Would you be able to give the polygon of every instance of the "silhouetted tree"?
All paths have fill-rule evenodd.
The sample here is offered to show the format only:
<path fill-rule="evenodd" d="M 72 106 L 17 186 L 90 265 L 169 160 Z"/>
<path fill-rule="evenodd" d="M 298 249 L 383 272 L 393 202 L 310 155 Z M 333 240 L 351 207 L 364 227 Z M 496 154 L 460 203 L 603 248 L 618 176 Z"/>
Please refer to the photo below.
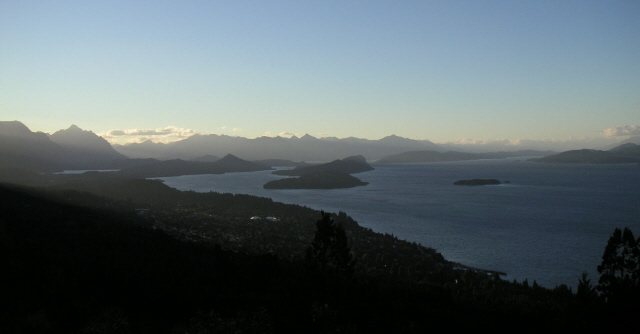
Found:
<path fill-rule="evenodd" d="M 602 263 L 596 268 L 600 274 L 599 284 L 597 288 L 605 299 L 607 303 L 622 306 L 638 306 L 638 301 L 640 285 L 640 254 L 639 241 L 634 238 L 633 234 L 629 228 L 625 227 L 624 232 L 617 228 L 609 239 L 602 258 Z"/>
<path fill-rule="evenodd" d="M 355 260 L 351 252 L 347 236 L 345 231 L 341 224 L 336 224 L 329 213 L 321 212 L 322 218 L 316 222 L 317 229 L 310 247 L 306 250 L 306 262 L 309 269 L 318 269 L 323 273 L 327 272 L 328 267 L 334 268 L 336 272 L 348 278 L 352 277 L 354 272 Z"/>
<path fill-rule="evenodd" d="M 584 272 L 579 280 L 576 295 L 577 299 L 583 303 L 592 303 L 598 299 L 598 295 L 596 291 L 596 288 L 592 285 L 591 281 L 588 277 L 588 273 Z"/>

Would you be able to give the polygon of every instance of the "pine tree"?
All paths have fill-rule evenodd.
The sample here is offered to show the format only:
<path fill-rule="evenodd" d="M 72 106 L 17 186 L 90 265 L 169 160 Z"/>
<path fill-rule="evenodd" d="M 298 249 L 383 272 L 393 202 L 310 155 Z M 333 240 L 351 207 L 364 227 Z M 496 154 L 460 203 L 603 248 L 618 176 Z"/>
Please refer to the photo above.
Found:
<path fill-rule="evenodd" d="M 584 303 L 590 303 L 595 301 L 598 297 L 596 290 L 596 288 L 592 285 L 591 281 L 588 277 L 588 273 L 583 272 L 581 277 L 578 282 L 578 285 L 576 295 L 577 299 Z"/>
<path fill-rule="evenodd" d="M 597 288 L 608 303 L 627 306 L 638 305 L 638 297 L 640 297 L 640 255 L 639 240 L 635 239 L 630 229 L 626 227 L 623 232 L 617 227 L 609 239 L 602 258 L 602 263 L 596 268 L 601 275 Z"/>
<path fill-rule="evenodd" d="M 340 275 L 350 279 L 354 272 L 355 260 L 351 252 L 347 235 L 342 225 L 336 224 L 329 213 L 321 212 L 322 218 L 316 222 L 317 229 L 310 247 L 306 250 L 306 262 L 309 269 L 319 270 L 324 275 L 330 268 L 336 272 L 336 275 Z"/>

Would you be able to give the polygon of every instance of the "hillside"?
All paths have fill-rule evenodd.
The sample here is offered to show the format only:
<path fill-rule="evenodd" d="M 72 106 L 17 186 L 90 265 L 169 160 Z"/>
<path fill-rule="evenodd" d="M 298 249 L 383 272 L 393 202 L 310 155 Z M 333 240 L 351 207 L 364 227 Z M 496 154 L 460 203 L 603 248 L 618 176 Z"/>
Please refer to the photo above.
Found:
<path fill-rule="evenodd" d="M 535 159 L 531 159 L 532 161 L 548 163 L 590 163 L 594 164 L 613 163 L 640 163 L 640 145 L 631 143 L 627 143 L 605 151 L 585 149 L 581 150 L 574 150 L 563 152 L 557 154 Z"/>
<path fill-rule="evenodd" d="M 0 167 L 15 167 L 48 172 L 66 169 L 109 169 L 115 164 L 129 158 L 115 151 L 107 141 L 89 131 L 84 131 L 74 125 L 66 130 L 61 130 L 50 136 L 43 133 L 34 133 L 23 124 L 17 121 L 11 122 L 0 122 L 0 153 L 4 158 L 0 163 Z"/>
<path fill-rule="evenodd" d="M 79 155 L 92 155 L 88 158 L 97 159 L 109 160 L 122 159 L 127 159 L 127 157 L 119 153 L 103 138 L 98 136 L 91 131 L 83 130 L 75 125 L 71 125 L 68 129 L 57 131 L 49 136 L 50 140 L 62 147 Z"/>
<path fill-rule="evenodd" d="M 68 156 L 68 152 L 58 145 L 50 140 L 46 134 L 42 133 L 35 133 L 30 130 L 23 124 L 17 121 L 8 121 L 6 122 L 0 122 L 0 155 L 3 157 L 0 161 L 0 167 L 12 167 L 25 168 L 36 171 L 51 171 L 60 170 L 65 164 L 64 158 Z"/>
<path fill-rule="evenodd" d="M 307 173 L 295 178 L 289 178 L 271 181 L 266 183 L 263 187 L 266 189 L 329 189 L 352 188 L 358 186 L 364 186 L 369 183 L 364 182 L 346 173 L 334 170 L 323 170 L 317 172 Z"/>
<path fill-rule="evenodd" d="M 264 170 L 269 170 L 272 168 L 266 166 L 244 160 L 229 154 L 222 158 L 212 162 L 186 161 L 180 159 L 161 161 L 153 159 L 144 160 L 143 163 L 128 167 L 123 168 L 117 173 L 130 177 L 135 177 L 144 178 L 174 176 L 204 174 L 220 174 L 232 172 L 248 172 Z"/>
<path fill-rule="evenodd" d="M 4 276 L 0 276 L 0 331 L 9 333 L 26 332 L 98 332 L 106 327 L 111 332 L 141 333 L 232 332 L 264 333 L 303 332 L 341 332 L 344 327 L 354 333 L 405 332 L 410 322 L 412 331 L 445 330 L 508 330 L 527 322 L 527 329 L 538 331 L 609 328 L 606 318 L 584 304 L 578 314 L 572 308 L 580 301 L 565 287 L 550 289 L 502 281 L 497 276 L 449 263 L 433 250 L 361 227 L 342 212 L 331 217 L 345 228 L 356 264 L 353 278 L 338 276 L 333 270 L 317 271 L 305 254 L 314 239 L 319 213 L 306 208 L 273 202 L 267 199 L 226 194 L 181 192 L 151 180 L 104 179 L 97 173 L 92 175 L 58 176 L 55 187 L 45 191 L 0 184 L 0 234 Z M 250 215 L 279 215 L 279 222 L 249 220 Z M 83 183 L 92 191 L 85 192 L 74 189 Z"/>
<path fill-rule="evenodd" d="M 505 151 L 499 152 L 475 153 L 452 151 L 443 152 L 437 151 L 413 151 L 396 154 L 384 157 L 376 161 L 376 163 L 384 164 L 403 163 L 418 163 L 435 162 L 458 161 L 485 159 L 500 159 L 512 157 L 541 156 L 552 154 L 554 152 L 546 151 L 524 150 L 509 152 Z"/>
<path fill-rule="evenodd" d="M 362 156 L 352 156 L 339 160 L 335 160 L 331 162 L 322 164 L 307 166 L 299 166 L 293 169 L 277 170 L 272 174 L 291 176 L 301 176 L 307 174 L 317 173 L 323 171 L 335 171 L 348 174 L 359 173 L 373 170 L 374 168 L 370 166 Z"/>
<path fill-rule="evenodd" d="M 408 139 L 393 135 L 376 140 L 353 138 L 318 138 L 308 135 L 288 138 L 278 137 L 261 137 L 252 139 L 222 135 L 201 135 L 197 134 L 183 140 L 167 144 L 147 142 L 113 146 L 117 151 L 131 158 L 154 158 L 163 160 L 174 159 L 189 160 L 206 155 L 222 156 L 229 153 L 251 160 L 281 159 L 297 161 L 331 161 L 345 156 L 362 155 L 374 160 L 384 156 L 410 150 L 441 150 L 438 146 L 431 142 Z"/>
<path fill-rule="evenodd" d="M 128 159 L 129 158 L 119 153 L 104 139 L 98 136 L 91 131 L 85 131 L 74 125 L 67 129 L 58 131 L 49 136 L 50 140 L 57 144 L 62 148 L 67 151 L 67 157 L 65 163 L 74 166 L 74 169 L 100 169 L 106 167 L 115 161 Z"/>

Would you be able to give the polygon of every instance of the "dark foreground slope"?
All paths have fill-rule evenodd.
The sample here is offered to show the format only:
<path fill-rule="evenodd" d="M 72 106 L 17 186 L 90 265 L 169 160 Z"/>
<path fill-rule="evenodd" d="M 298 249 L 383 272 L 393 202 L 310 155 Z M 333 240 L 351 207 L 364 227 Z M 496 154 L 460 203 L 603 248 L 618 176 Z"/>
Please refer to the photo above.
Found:
<path fill-rule="evenodd" d="M 357 263 L 353 277 L 343 277 L 330 270 L 321 271 L 304 260 L 304 249 L 310 245 L 318 212 L 305 208 L 274 203 L 267 199 L 210 193 L 200 194 L 173 190 L 156 181 L 120 179 L 105 180 L 111 186 L 98 195 L 101 185 L 81 185 L 88 180 L 66 178 L 45 191 L 0 185 L 0 327 L 2 333 L 286 333 L 290 332 L 325 333 L 332 332 L 370 333 L 481 330 L 540 332 L 572 330 L 595 332 L 610 325 L 595 300 L 575 297 L 564 285 L 552 290 L 525 283 L 509 283 L 485 272 L 457 269 L 431 250 L 362 228 L 342 213 L 333 218 L 344 225 Z M 243 218 L 257 202 L 261 213 L 273 212 L 292 215 L 278 224 L 274 222 L 253 223 Z M 301 248 L 295 256 L 285 257 L 296 248 Z"/>

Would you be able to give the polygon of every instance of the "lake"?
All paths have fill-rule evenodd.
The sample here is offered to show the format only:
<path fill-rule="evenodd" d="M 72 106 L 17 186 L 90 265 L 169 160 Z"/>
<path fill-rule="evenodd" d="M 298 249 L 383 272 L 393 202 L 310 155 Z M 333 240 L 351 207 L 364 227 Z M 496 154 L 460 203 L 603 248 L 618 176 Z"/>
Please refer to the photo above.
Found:
<path fill-rule="evenodd" d="M 575 288 L 582 273 L 588 272 L 593 282 L 597 282 L 597 268 L 608 239 L 616 227 L 630 227 L 637 237 L 640 232 L 640 166 L 633 164 L 547 164 L 530 162 L 522 159 L 510 159 L 414 164 L 374 165 L 376 170 L 353 175 L 370 185 L 348 189 L 324 190 L 267 190 L 262 188 L 263 183 L 283 177 L 274 175 L 269 171 L 215 175 L 195 175 L 161 178 L 168 185 L 177 189 L 204 192 L 239 193 L 272 198 L 276 201 L 307 206 L 316 209 L 333 212 L 344 211 L 362 226 L 437 249 L 446 259 L 474 267 L 504 272 L 508 274 L 504 279 L 521 281 L 526 278 L 546 287 L 566 284 Z M 511 182 L 498 185 L 476 186 L 453 186 L 454 181 L 475 178 L 497 179 Z"/>

